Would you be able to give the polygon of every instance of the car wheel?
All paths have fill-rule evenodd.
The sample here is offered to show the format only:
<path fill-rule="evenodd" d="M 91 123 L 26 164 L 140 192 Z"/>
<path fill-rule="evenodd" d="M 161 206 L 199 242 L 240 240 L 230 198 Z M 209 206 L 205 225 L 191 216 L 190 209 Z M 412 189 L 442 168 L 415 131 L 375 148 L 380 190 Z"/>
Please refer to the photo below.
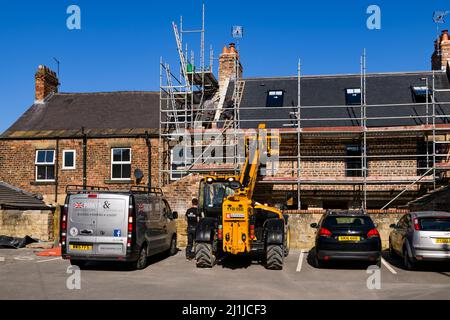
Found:
<path fill-rule="evenodd" d="M 314 266 L 319 269 L 324 267 L 324 263 L 323 261 L 319 259 L 317 252 L 315 252 L 314 255 Z"/>
<path fill-rule="evenodd" d="M 135 261 L 135 266 L 134 266 L 136 270 L 140 270 L 144 269 L 147 265 L 147 250 L 146 245 L 143 245 L 140 250 L 139 256 L 136 262 Z"/>
<path fill-rule="evenodd" d="M 173 235 L 172 238 L 169 250 L 169 255 L 172 256 L 176 254 L 178 250 L 177 247 L 177 239 L 176 235 Z"/>
<path fill-rule="evenodd" d="M 407 249 L 406 246 L 403 250 L 403 259 L 404 267 L 408 270 L 414 270 L 415 266 L 414 262 L 413 262 L 411 257 L 409 257 L 409 254 Z"/>
<path fill-rule="evenodd" d="M 391 257 L 395 257 L 396 255 L 395 249 L 394 251 L 392 244 L 390 239 L 389 241 L 389 254 Z"/>

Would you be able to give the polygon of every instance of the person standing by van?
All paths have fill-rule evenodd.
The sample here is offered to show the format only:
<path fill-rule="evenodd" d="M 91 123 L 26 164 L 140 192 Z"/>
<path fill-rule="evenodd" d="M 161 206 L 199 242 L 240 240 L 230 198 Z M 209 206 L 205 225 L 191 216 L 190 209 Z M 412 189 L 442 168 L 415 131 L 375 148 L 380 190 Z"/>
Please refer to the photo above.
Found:
<path fill-rule="evenodd" d="M 187 227 L 187 231 L 188 241 L 186 249 L 186 258 L 188 259 L 192 259 L 194 254 L 193 251 L 193 244 L 197 225 L 200 219 L 200 215 L 197 207 L 198 203 L 198 199 L 194 198 L 192 200 L 192 207 L 187 210 L 186 215 Z"/>

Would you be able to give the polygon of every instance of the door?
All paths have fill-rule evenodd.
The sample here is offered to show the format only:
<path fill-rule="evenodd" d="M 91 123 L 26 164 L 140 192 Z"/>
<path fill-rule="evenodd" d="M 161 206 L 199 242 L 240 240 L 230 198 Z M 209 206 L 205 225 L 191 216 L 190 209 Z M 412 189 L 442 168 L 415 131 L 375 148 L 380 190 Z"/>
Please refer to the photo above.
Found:
<path fill-rule="evenodd" d="M 97 217 L 98 205 L 97 198 L 90 197 L 86 194 L 82 194 L 78 195 L 71 195 L 68 204 L 67 246 L 67 253 L 72 256 L 81 255 L 91 255 L 95 254 L 94 245 L 96 241 L 97 223 Z"/>
<path fill-rule="evenodd" d="M 150 245 L 150 253 L 153 254 L 158 253 L 164 250 L 164 244 L 163 227 L 161 221 L 161 217 L 163 209 L 163 203 L 159 197 L 153 197 L 149 199 L 151 203 L 150 210 L 148 232 L 149 236 L 148 238 L 148 242 Z"/>
<path fill-rule="evenodd" d="M 164 249 L 166 250 L 170 248 L 171 240 L 173 231 L 172 228 L 172 212 L 168 203 L 164 198 L 162 201 L 163 209 L 163 213 L 161 217 L 162 230 L 164 238 Z"/>
<path fill-rule="evenodd" d="M 393 233 L 393 239 L 392 237 L 394 249 L 401 254 L 402 254 L 403 246 L 403 240 L 407 232 L 408 228 L 408 219 L 409 215 L 404 215 L 399 221 Z"/>
<path fill-rule="evenodd" d="M 111 256 L 125 256 L 127 247 L 127 227 L 129 195 L 99 194 L 97 200 L 97 219 L 96 238 L 95 253 L 100 255 Z"/>

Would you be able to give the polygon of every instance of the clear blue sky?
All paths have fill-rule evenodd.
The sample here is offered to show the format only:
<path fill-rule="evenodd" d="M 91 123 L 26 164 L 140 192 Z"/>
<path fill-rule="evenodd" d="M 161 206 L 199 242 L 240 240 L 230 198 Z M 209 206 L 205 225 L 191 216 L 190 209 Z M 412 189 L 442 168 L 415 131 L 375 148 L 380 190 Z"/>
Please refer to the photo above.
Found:
<path fill-rule="evenodd" d="M 200 27 L 201 1 L 180 1 L 176 0 L 156 1 L 104 1 L 82 0 L 9 1 L 0 0 L 0 132 L 5 131 L 34 101 L 34 73 L 40 63 L 56 68 L 52 57 L 57 57 L 61 62 L 60 92 L 80 92 L 126 90 L 159 90 L 159 59 L 161 55 L 175 67 L 177 55 L 175 42 L 171 26 L 171 20 L 178 21 L 180 15 L 184 15 L 185 27 Z M 231 1 L 206 0 L 206 46 L 212 45 L 218 54 L 224 44 L 231 42 L 231 25 L 244 25 L 245 36 L 240 45 L 245 76 L 295 75 L 297 59 L 302 58 L 303 74 L 359 73 L 359 57 L 363 48 L 368 50 L 368 72 L 428 70 L 436 32 L 432 17 L 433 10 L 450 8 L 449 1 L 415 1 L 393 0 L 380 1 L 352 0 L 290 1 L 285 0 Z M 367 30 L 366 25 L 366 7 L 374 3 L 381 7 L 381 30 Z M 66 26 L 66 9 L 71 3 L 81 7 L 81 30 L 68 30 Z M 189 41 L 195 51 L 198 62 L 198 41 L 192 37 Z"/>

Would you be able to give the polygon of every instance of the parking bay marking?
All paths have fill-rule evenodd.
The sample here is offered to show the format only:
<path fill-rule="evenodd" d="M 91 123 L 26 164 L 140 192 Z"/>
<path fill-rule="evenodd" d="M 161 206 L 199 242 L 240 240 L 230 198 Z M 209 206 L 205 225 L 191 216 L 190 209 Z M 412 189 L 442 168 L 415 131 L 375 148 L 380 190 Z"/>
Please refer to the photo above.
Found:
<path fill-rule="evenodd" d="M 390 266 L 390 264 L 385 261 L 384 258 L 381 258 L 381 261 L 384 266 L 393 274 L 397 274 L 397 271 L 394 270 L 392 266 Z"/>
<path fill-rule="evenodd" d="M 296 271 L 296 272 L 300 272 L 302 268 L 303 260 L 305 251 L 303 250 L 301 250 L 297 266 Z"/>
<path fill-rule="evenodd" d="M 5 262 L 5 257 L 0 257 L 0 262 Z"/>
<path fill-rule="evenodd" d="M 48 259 L 44 260 L 40 260 L 36 262 L 38 263 L 47 262 L 51 261 L 60 260 L 61 258 L 62 257 L 57 257 L 55 258 Z"/>

